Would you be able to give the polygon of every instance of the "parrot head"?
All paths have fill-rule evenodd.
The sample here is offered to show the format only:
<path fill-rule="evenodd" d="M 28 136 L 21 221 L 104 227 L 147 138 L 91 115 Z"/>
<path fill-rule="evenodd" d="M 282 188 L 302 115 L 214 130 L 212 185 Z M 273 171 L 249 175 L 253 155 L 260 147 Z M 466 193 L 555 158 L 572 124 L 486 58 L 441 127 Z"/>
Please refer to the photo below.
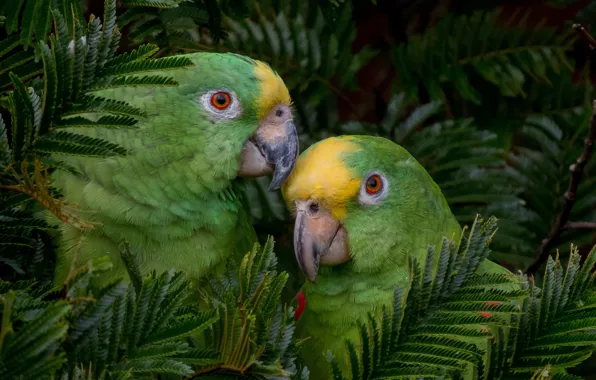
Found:
<path fill-rule="evenodd" d="M 387 139 L 371 136 L 342 136 L 325 139 L 311 146 L 299 157 L 294 170 L 281 189 L 288 207 L 296 216 L 294 235 L 294 244 L 296 259 L 307 280 L 316 284 L 320 266 L 335 266 L 349 262 L 353 270 L 373 272 L 381 270 L 386 266 L 400 265 L 407 256 L 408 243 L 407 236 L 416 235 L 416 230 L 434 215 L 444 215 L 449 208 L 439 188 L 422 166 L 403 148 Z"/>
<path fill-rule="evenodd" d="M 167 110 L 157 108 L 152 110 L 157 116 L 156 127 L 150 132 L 162 134 L 161 141 L 168 141 L 179 145 L 179 149 L 202 151 L 199 164 L 202 168 L 201 173 L 210 173 L 218 179 L 237 177 L 258 177 L 273 173 L 269 190 L 278 189 L 292 171 L 299 152 L 297 131 L 294 125 L 289 92 L 280 76 L 266 64 L 248 57 L 231 53 L 193 53 L 185 56 L 193 60 L 194 66 L 173 74 L 180 85 L 164 95 L 159 107 L 166 106 Z M 160 96 L 150 92 L 147 97 L 154 99 Z"/>

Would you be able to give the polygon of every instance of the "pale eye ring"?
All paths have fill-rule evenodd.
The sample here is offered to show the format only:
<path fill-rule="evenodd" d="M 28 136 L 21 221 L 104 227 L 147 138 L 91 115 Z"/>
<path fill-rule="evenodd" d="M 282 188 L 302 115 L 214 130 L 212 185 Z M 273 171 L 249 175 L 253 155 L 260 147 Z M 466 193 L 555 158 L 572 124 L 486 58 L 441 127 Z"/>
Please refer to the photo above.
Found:
<path fill-rule="evenodd" d="M 208 113 L 211 119 L 218 120 L 235 119 L 241 115 L 242 111 L 239 99 L 234 92 L 227 89 L 215 89 L 208 91 L 201 96 L 200 101 L 203 107 Z"/>
<path fill-rule="evenodd" d="M 387 197 L 389 189 L 389 184 L 386 177 L 382 174 L 378 172 L 372 172 L 365 176 L 362 183 L 358 198 L 359 203 L 363 205 L 377 205 Z"/>

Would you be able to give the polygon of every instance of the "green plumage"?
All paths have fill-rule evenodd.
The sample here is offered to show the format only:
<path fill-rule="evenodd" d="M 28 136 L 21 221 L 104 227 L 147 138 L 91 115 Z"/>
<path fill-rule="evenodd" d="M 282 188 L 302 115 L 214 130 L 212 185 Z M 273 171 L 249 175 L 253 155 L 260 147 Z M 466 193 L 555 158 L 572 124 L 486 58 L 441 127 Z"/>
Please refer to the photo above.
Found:
<path fill-rule="evenodd" d="M 210 272 L 231 254 L 244 255 L 256 240 L 255 233 L 242 206 L 234 180 L 239 169 L 239 157 L 244 143 L 258 126 L 257 106 L 260 84 L 254 73 L 254 61 L 232 54 L 197 53 L 178 57 L 188 57 L 194 65 L 169 71 L 148 72 L 138 76 L 155 74 L 169 77 L 178 82 L 177 86 L 122 87 L 94 92 L 94 96 L 126 102 L 147 114 L 132 129 L 80 128 L 71 131 L 94 137 L 99 137 L 122 146 L 128 150 L 128 156 L 103 158 L 87 157 L 56 157 L 79 171 L 80 175 L 58 170 L 52 179 L 67 201 L 78 206 L 83 219 L 97 224 L 95 230 L 84 233 L 70 225 L 60 223 L 59 250 L 55 281 L 58 285 L 66 278 L 78 243 L 77 263 L 84 263 L 92 257 L 107 254 L 115 266 L 110 276 L 127 276 L 117 245 L 123 238 L 129 242 L 132 253 L 137 255 L 143 273 L 153 270 L 161 271 L 173 268 L 185 271 L 188 276 L 195 280 Z M 241 118 L 210 120 L 200 100 L 201 94 L 214 89 L 229 89 L 240 99 Z"/>
<path fill-rule="evenodd" d="M 346 216 L 341 223 L 347 231 L 351 261 L 335 266 L 320 266 L 316 284 L 307 282 L 303 288 L 306 299 L 306 307 L 297 325 L 297 334 L 303 338 L 309 337 L 304 343 L 301 354 L 312 373 L 323 374 L 329 373 L 329 365 L 326 359 L 326 352 L 329 348 L 338 359 L 343 368 L 347 368 L 348 359 L 345 353 L 345 339 L 359 342 L 358 321 L 366 321 L 369 312 L 380 318 L 382 305 L 392 306 L 395 287 L 409 289 L 408 256 L 413 256 L 424 266 L 429 244 L 440 248 L 444 237 L 457 241 L 462 231 L 439 188 L 422 166 L 403 148 L 386 139 L 368 136 L 350 136 L 351 141 L 361 150 L 342 153 L 339 158 L 356 178 L 366 179 L 368 174 L 374 171 L 383 174 L 387 180 L 388 196 L 377 205 L 363 205 L 356 200 L 358 194 L 346 204 Z M 480 266 L 477 273 L 509 273 L 506 269 L 486 260 Z"/>

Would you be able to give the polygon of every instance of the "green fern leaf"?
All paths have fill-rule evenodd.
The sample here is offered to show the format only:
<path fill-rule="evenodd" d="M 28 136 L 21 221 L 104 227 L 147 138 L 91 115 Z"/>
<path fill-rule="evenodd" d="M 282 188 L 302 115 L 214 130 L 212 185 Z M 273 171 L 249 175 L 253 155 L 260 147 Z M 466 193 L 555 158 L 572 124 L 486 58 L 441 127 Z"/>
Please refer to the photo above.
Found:
<path fill-rule="evenodd" d="M 509 276 L 504 276 L 491 274 L 484 275 L 472 275 L 469 280 L 461 289 L 480 288 L 486 288 L 495 287 L 506 284 L 519 283 L 519 278 L 513 275 Z"/>
<path fill-rule="evenodd" d="M 481 331 L 480 327 L 476 327 L 472 326 L 468 327 L 458 326 L 430 325 L 422 325 L 411 335 L 414 339 L 418 339 L 418 337 L 425 336 L 465 337 L 485 337 L 489 335 L 488 331 L 486 332 Z"/>
<path fill-rule="evenodd" d="M 189 59 L 185 57 L 167 57 L 165 58 L 147 60 L 138 60 L 131 62 L 110 67 L 105 69 L 105 74 L 112 75 L 132 74 L 152 71 L 162 71 L 193 66 L 193 62 Z"/>
<path fill-rule="evenodd" d="M 145 44 L 147 45 L 142 45 L 130 52 L 127 52 L 110 59 L 106 64 L 106 70 L 110 68 L 115 67 L 133 62 L 147 58 L 155 54 L 160 48 L 156 46 L 151 44 Z"/>
<path fill-rule="evenodd" d="M 213 365 L 219 363 L 219 354 L 217 351 L 206 349 L 193 349 L 183 354 L 177 355 L 176 354 L 175 359 L 190 365 L 201 366 Z"/>
<path fill-rule="evenodd" d="M 129 105 L 125 102 L 93 96 L 83 96 L 79 101 L 70 108 L 67 112 L 63 113 L 63 116 L 67 116 L 79 114 L 98 113 L 108 113 L 116 115 L 134 117 L 146 117 L 146 112 L 138 108 Z"/>
<path fill-rule="evenodd" d="M 394 314 L 391 318 L 384 310 L 382 317 L 382 331 L 378 327 L 376 317 L 370 315 L 368 326 L 360 329 L 361 349 L 357 352 L 352 343 L 347 341 L 347 355 L 350 359 L 353 379 L 392 378 L 403 366 L 419 373 L 405 372 L 415 377 L 420 377 L 429 372 L 456 377 L 470 368 L 484 376 L 484 372 L 493 370 L 490 366 L 485 369 L 488 346 L 481 344 L 482 338 L 491 336 L 489 329 L 498 333 L 500 328 L 511 328 L 515 316 L 521 313 L 520 307 L 512 303 L 528 294 L 523 290 L 498 289 L 498 284 L 519 284 L 521 280 L 502 275 L 505 280 L 492 276 L 483 289 L 478 283 L 468 287 L 469 280 L 477 282 L 482 280 L 481 276 L 473 276 L 479 265 L 489 254 L 488 244 L 496 229 L 496 218 L 490 218 L 485 221 L 477 218 L 468 235 L 462 234 L 460 242 L 456 245 L 445 238 L 438 261 L 434 259 L 435 249 L 429 246 L 427 262 L 438 263 L 437 274 L 434 279 L 429 275 L 433 268 L 427 265 L 423 274 L 415 261 L 411 261 L 411 287 L 406 298 L 404 311 L 402 311 L 403 299 L 402 293 L 397 293 L 394 302 Z M 505 345 L 499 343 L 491 354 L 492 362 L 505 363 L 504 355 Z M 432 299 L 433 295 L 437 299 L 429 304 L 419 300 Z M 361 367 L 362 373 L 354 370 L 355 362 Z"/>
<path fill-rule="evenodd" d="M 125 155 L 127 150 L 114 144 L 109 143 L 104 140 L 62 131 L 48 133 L 39 139 L 34 150 L 41 153 L 67 154 L 71 155 L 86 156 L 101 157 L 119 155 Z"/>
<path fill-rule="evenodd" d="M 176 7 L 184 0 L 125 0 L 123 6 L 128 8 L 129 7 L 145 7 L 166 8 L 171 8 Z"/>
<path fill-rule="evenodd" d="M 169 77 L 161 76 L 144 76 L 142 77 L 130 76 L 128 77 L 108 77 L 104 78 L 91 87 L 89 91 L 97 91 L 112 88 L 124 87 L 157 86 L 177 86 L 178 82 Z"/>
<path fill-rule="evenodd" d="M 145 343 L 164 343 L 176 339 L 187 336 L 193 333 L 199 332 L 211 326 L 217 319 L 217 317 L 214 312 L 210 311 L 210 312 L 201 313 L 195 318 L 178 324 L 160 331 L 148 337 Z"/>
<path fill-rule="evenodd" d="M 449 352 L 445 357 L 445 351 L 435 350 L 436 354 L 435 355 L 428 353 L 398 353 L 395 358 L 396 362 L 407 363 L 414 366 L 422 366 L 446 370 L 462 370 L 464 366 L 464 361 L 456 359 L 449 359 Z"/>
<path fill-rule="evenodd" d="M 36 346 L 31 342 L 35 342 L 42 338 L 46 338 L 51 335 L 52 340 L 56 341 L 64 337 L 67 330 L 66 326 L 62 325 L 56 325 L 59 319 L 63 317 L 70 309 L 69 305 L 63 302 L 59 302 L 52 305 L 39 317 L 23 326 L 19 331 L 17 336 L 14 337 L 3 350 L 7 352 L 13 352 L 15 356 L 28 348 L 33 348 Z M 47 345 L 44 349 L 48 347 L 51 342 L 46 340 Z M 33 354 L 31 350 L 28 354 Z"/>
<path fill-rule="evenodd" d="M 47 38 L 48 33 L 51 27 L 51 18 L 52 20 L 51 8 L 52 4 L 51 0 L 40 0 L 36 2 L 40 3 L 39 4 L 37 10 L 37 17 L 35 33 L 35 37 L 36 41 L 41 42 L 45 42 Z"/>
<path fill-rule="evenodd" d="M 137 293 L 141 292 L 143 285 L 143 281 L 142 277 L 139 263 L 136 256 L 130 252 L 129 246 L 126 241 L 119 242 L 119 248 L 121 255 L 123 261 L 125 265 L 130 278 L 133 285 Z M 169 308 L 165 310 L 170 310 Z"/>
<path fill-rule="evenodd" d="M 128 116 L 101 116 L 96 122 L 79 116 L 74 117 L 62 119 L 60 124 L 55 126 L 57 128 L 84 127 L 97 127 L 114 129 L 125 128 L 133 128 L 138 121 L 132 117 Z"/>
<path fill-rule="evenodd" d="M 42 114 L 42 105 L 40 97 L 35 93 L 34 89 L 30 87 L 28 90 L 28 94 L 29 100 L 33 109 L 32 120 L 31 119 L 33 129 L 31 132 L 31 137 L 32 141 L 37 137 L 39 130 L 41 122 Z"/>
<path fill-rule="evenodd" d="M 20 37 L 17 35 L 13 35 L 0 41 L 0 57 L 2 57 L 20 44 Z"/>
<path fill-rule="evenodd" d="M 89 337 L 88 336 L 89 332 L 98 327 L 105 313 L 112 305 L 118 297 L 124 295 L 127 287 L 123 284 L 119 282 L 115 282 L 101 290 L 101 292 L 97 297 L 95 303 L 88 308 L 82 317 L 77 320 L 69 333 L 69 339 L 76 343 L 83 345 Z"/>
<path fill-rule="evenodd" d="M 3 119 L 0 114 L 0 168 L 4 168 L 4 167 L 8 166 L 11 160 L 12 153 L 9 145 L 6 127 Z"/>
<path fill-rule="evenodd" d="M 6 33 L 11 34 L 17 31 L 19 23 L 19 18 L 20 12 L 24 2 L 24 0 L 14 0 L 16 1 L 11 1 L 7 3 L 6 12 L 7 17 L 5 23 Z"/>
<path fill-rule="evenodd" d="M 83 41 L 83 37 L 85 34 L 83 25 L 77 20 L 75 20 L 75 35 L 74 42 L 72 45 L 74 49 L 72 52 L 73 59 L 70 68 L 72 75 L 72 90 L 71 101 L 76 100 L 85 88 L 85 61 L 87 46 Z M 67 49 L 71 42 L 67 45 Z"/>
<path fill-rule="evenodd" d="M 116 23 L 116 0 L 106 0 L 104 4 L 104 12 L 103 29 L 98 48 L 97 63 L 97 69 L 98 73 L 101 73 L 108 60 L 112 41 L 114 38 L 114 34 Z"/>
<path fill-rule="evenodd" d="M 51 124 L 56 107 L 58 86 L 58 74 L 55 65 L 57 61 L 53 50 L 51 50 L 45 42 L 40 42 L 40 46 L 44 67 L 44 81 L 43 104 L 42 108 L 43 119 L 41 120 L 39 133 L 42 135 L 47 132 Z"/>
<path fill-rule="evenodd" d="M 37 25 L 37 18 L 40 14 L 40 8 L 44 1 L 27 1 L 23 12 L 21 26 L 21 43 L 26 50 L 33 42 L 34 32 Z"/>
<path fill-rule="evenodd" d="M 136 373 L 140 374 L 145 373 L 149 374 L 154 373 L 170 374 L 182 376 L 191 376 L 194 372 L 190 366 L 181 362 L 174 360 L 163 359 L 161 360 L 148 360 L 128 361 L 125 365 L 117 366 L 112 372 L 116 374 L 126 372 Z"/>
<path fill-rule="evenodd" d="M 10 70 L 20 66 L 34 59 L 35 57 L 31 52 L 25 51 L 15 53 L 7 58 L 2 59 L 0 62 L 0 74 L 8 72 Z M 30 2 L 33 3 L 35 2 Z"/>
<path fill-rule="evenodd" d="M 85 63 L 83 78 L 82 89 L 86 89 L 94 82 L 95 78 L 97 63 L 98 51 L 101 35 L 101 25 L 100 20 L 92 15 L 88 24 L 86 38 L 86 56 L 84 61 Z"/>
<path fill-rule="evenodd" d="M 471 83 L 472 72 L 496 86 L 503 96 L 525 96 L 523 85 L 528 78 L 544 83 L 548 83 L 547 71 L 558 71 L 571 68 L 564 53 L 567 49 L 569 42 L 564 34 L 558 33 L 552 29 L 542 27 L 531 30 L 532 38 L 524 38 L 529 30 L 511 22 L 502 27 L 497 20 L 500 13 L 477 11 L 469 15 L 457 16 L 447 15 L 434 27 L 426 31 L 424 35 L 417 36 L 393 50 L 393 61 L 400 75 L 400 82 L 406 88 L 410 89 L 412 95 L 418 96 L 417 82 L 422 83 L 432 99 L 442 99 L 445 95 L 442 88 L 449 82 L 463 98 L 476 103 L 480 103 L 480 94 Z M 433 71 L 442 75 L 428 76 L 428 62 L 433 62 Z M 487 25 L 498 25 L 492 28 L 482 27 Z M 477 30 L 486 31 L 483 33 L 473 33 Z M 472 35 L 472 38 L 463 38 L 464 35 Z"/>
<path fill-rule="evenodd" d="M 124 327 L 126 308 L 126 301 L 130 288 L 129 288 L 124 296 L 117 297 L 113 307 L 111 326 L 108 349 L 108 354 L 106 358 L 107 362 L 115 362 L 118 358 L 118 352 L 120 348 L 120 343 L 124 334 L 123 326 Z"/>
<path fill-rule="evenodd" d="M 343 375 L 339 366 L 339 364 L 337 360 L 333 354 L 329 350 L 327 353 L 327 359 L 331 366 L 332 375 L 332 379 L 335 380 L 348 380 Z"/>
<path fill-rule="evenodd" d="M 9 99 L 10 108 L 12 119 L 12 142 L 13 160 L 19 162 L 24 156 L 32 141 L 33 127 L 33 123 L 32 119 L 35 114 L 34 107 L 31 101 L 28 93 L 22 80 L 11 72 L 10 76 L 15 86 L 15 91 L 13 91 Z"/>
<path fill-rule="evenodd" d="M 145 345 L 140 347 L 129 354 L 129 359 L 137 361 L 138 360 L 148 359 L 163 358 L 185 353 L 189 351 L 189 347 L 188 344 L 177 342 L 169 343 L 149 345 Z"/>
<path fill-rule="evenodd" d="M 512 370 L 515 372 L 525 372 L 534 371 L 541 368 L 548 364 L 554 367 L 568 368 L 576 365 L 584 361 L 590 357 L 593 351 L 591 348 L 571 352 L 567 349 L 566 353 L 562 353 L 552 356 L 547 354 L 543 355 L 534 354 L 534 356 L 522 357 L 518 359 L 520 363 Z"/>

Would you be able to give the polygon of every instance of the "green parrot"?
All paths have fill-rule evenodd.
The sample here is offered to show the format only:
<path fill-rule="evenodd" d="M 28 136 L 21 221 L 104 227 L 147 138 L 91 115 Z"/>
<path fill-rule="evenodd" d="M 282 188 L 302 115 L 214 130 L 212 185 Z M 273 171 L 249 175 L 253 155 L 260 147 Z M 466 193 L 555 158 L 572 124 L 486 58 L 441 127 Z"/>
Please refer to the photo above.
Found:
<path fill-rule="evenodd" d="M 298 139 L 292 116 L 290 95 L 282 79 L 266 64 L 237 54 L 196 53 L 185 55 L 195 65 L 174 70 L 149 73 L 174 78 L 180 85 L 157 87 L 126 87 L 97 91 L 93 95 L 117 101 L 124 101 L 144 111 L 147 115 L 133 129 L 79 128 L 71 132 L 104 139 L 128 149 L 128 156 L 107 158 L 55 156 L 78 171 L 78 175 L 65 170 L 53 174 L 53 182 L 69 203 L 76 205 L 81 218 L 95 225 L 93 230 L 82 231 L 69 224 L 60 223 L 59 250 L 54 284 L 62 284 L 66 279 L 75 255 L 78 265 L 94 257 L 108 254 L 115 268 L 101 282 L 128 275 L 117 245 L 126 238 L 131 252 L 137 256 L 143 274 L 153 270 L 161 272 L 172 268 L 185 271 L 190 279 L 196 280 L 218 270 L 230 255 L 244 256 L 257 240 L 248 215 L 242 206 L 236 177 L 257 177 L 272 173 L 271 190 L 279 188 L 291 172 L 298 155 Z"/>
<path fill-rule="evenodd" d="M 348 367 L 345 351 L 345 338 L 359 344 L 358 320 L 365 321 L 369 312 L 381 318 L 382 305 L 392 306 L 395 286 L 407 289 L 409 285 L 408 256 L 413 256 L 424 266 L 429 244 L 441 247 L 443 236 L 456 241 L 462 231 L 438 186 L 420 164 L 403 148 L 387 139 L 370 136 L 341 136 L 326 139 L 314 144 L 301 154 L 291 175 L 282 187 L 284 199 L 295 215 L 294 244 L 296 259 L 307 280 L 298 297 L 300 314 L 297 323 L 297 337 L 306 338 L 301 349 L 301 356 L 312 373 L 323 379 L 331 378 L 326 357 L 327 349 L 331 350 L 345 371 Z M 486 260 L 480 266 L 477 273 L 511 273 L 495 263 Z"/>

